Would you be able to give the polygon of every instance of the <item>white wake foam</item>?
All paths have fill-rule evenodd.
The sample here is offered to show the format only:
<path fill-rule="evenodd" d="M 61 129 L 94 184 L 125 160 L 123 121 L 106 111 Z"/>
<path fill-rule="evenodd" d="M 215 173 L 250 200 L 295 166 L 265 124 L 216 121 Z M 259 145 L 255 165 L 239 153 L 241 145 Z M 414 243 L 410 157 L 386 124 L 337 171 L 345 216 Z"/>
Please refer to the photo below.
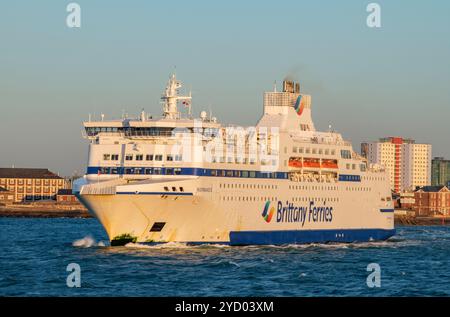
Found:
<path fill-rule="evenodd" d="M 90 235 L 78 240 L 75 240 L 72 244 L 73 246 L 78 247 L 82 247 L 86 248 L 93 247 L 104 247 L 105 245 L 106 244 L 102 241 L 96 242 L 94 238 Z"/>

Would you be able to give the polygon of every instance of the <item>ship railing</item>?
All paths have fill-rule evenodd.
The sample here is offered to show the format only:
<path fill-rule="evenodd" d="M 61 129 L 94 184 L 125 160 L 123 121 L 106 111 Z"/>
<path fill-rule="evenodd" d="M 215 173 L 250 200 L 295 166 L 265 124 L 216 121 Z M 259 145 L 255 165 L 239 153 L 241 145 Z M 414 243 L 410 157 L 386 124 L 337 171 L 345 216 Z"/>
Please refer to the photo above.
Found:
<path fill-rule="evenodd" d="M 117 179 L 115 180 L 96 183 L 91 183 L 83 186 L 80 192 L 80 194 L 85 195 L 112 195 L 116 194 L 116 187 L 119 185 L 125 184 L 127 180 L 121 179 Z"/>
<path fill-rule="evenodd" d="M 81 133 L 83 138 L 95 138 L 99 136 L 122 136 L 125 134 L 122 132 L 86 132 L 86 130 L 82 130 L 82 132 Z"/>
<path fill-rule="evenodd" d="M 142 138 L 155 137 L 168 137 L 173 136 L 175 135 L 171 132 L 173 131 L 126 131 L 124 136 L 129 138 L 132 137 Z"/>
<path fill-rule="evenodd" d="M 339 140 L 322 140 L 315 138 L 296 137 L 292 140 L 297 143 L 317 144 L 336 145 L 352 146 L 351 142 Z"/>

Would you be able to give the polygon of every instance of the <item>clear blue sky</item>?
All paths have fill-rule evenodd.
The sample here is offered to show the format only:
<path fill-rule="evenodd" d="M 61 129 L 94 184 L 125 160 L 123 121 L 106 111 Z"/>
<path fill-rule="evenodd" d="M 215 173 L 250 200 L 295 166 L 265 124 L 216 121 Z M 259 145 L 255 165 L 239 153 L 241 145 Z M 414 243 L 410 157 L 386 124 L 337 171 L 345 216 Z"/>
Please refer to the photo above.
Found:
<path fill-rule="evenodd" d="M 194 112 L 211 108 L 221 122 L 253 125 L 262 113 L 262 92 L 272 89 L 273 81 L 291 75 L 301 81 L 303 91 L 313 96 L 313 115 L 317 128 L 326 129 L 330 123 L 359 149 L 359 142 L 385 136 L 398 135 L 433 144 L 433 155 L 450 157 L 450 1 L 364 1 L 358 0 L 334 1 L 108 1 L 78 0 L 82 10 L 82 29 L 69 29 L 66 25 L 66 5 L 72 1 L 17 1 L 0 2 L 0 166 L 46 167 L 65 175 L 84 171 L 87 157 L 87 141 L 81 138 L 82 121 L 87 119 L 89 113 L 106 113 L 106 118 L 119 117 L 124 109 L 130 114 L 139 113 L 142 108 L 155 115 L 160 113 L 159 97 L 175 64 L 178 77 L 191 87 L 194 95 Z M 371 29 L 366 26 L 366 5 L 371 2 L 379 2 L 382 10 L 382 29 Z"/>

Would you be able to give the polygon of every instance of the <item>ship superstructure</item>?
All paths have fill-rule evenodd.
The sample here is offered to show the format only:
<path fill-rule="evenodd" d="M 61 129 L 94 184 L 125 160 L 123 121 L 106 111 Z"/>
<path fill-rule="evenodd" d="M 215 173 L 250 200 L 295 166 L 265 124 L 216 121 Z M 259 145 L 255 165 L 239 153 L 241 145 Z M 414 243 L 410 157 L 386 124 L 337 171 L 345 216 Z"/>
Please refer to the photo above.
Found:
<path fill-rule="evenodd" d="M 395 233 L 393 211 L 388 175 L 383 167 L 368 164 L 339 133 L 330 130 L 325 132 L 316 131 L 311 116 L 311 97 L 300 92 L 300 84 L 292 81 L 284 81 L 282 91 L 265 92 L 263 114 L 255 127 L 224 126 L 204 111 L 195 119 L 191 117 L 191 95 L 179 96 L 181 82 L 172 75 L 162 96 L 163 114 L 161 118 L 153 118 L 142 112 L 140 117 L 84 122 L 85 136 L 90 141 L 87 174 L 75 182 L 74 191 L 80 200 L 101 222 L 114 246 L 128 242 L 151 243 L 179 242 L 186 243 L 219 243 L 236 245 L 329 242 L 351 242 L 387 239 Z M 188 115 L 183 117 L 177 107 L 181 104 L 188 109 Z"/>

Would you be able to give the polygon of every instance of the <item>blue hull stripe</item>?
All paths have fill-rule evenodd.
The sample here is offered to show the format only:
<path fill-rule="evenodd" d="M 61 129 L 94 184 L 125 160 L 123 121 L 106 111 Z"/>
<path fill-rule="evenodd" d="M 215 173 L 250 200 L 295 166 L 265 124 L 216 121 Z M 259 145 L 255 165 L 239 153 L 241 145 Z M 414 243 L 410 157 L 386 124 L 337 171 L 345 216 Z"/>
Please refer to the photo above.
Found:
<path fill-rule="evenodd" d="M 221 169 L 189 168 L 167 167 L 120 167 L 116 168 L 106 167 L 94 167 L 90 166 L 87 169 L 87 175 L 147 175 L 149 176 L 154 175 L 173 175 L 177 176 L 181 175 L 198 176 L 223 177 L 230 178 L 252 178 L 275 179 L 279 179 L 288 180 L 288 172 L 264 172 L 253 170 L 243 170 Z M 344 182 L 360 182 L 361 179 L 360 175 L 345 175 L 341 174 L 339 177 L 339 181 Z"/>
<path fill-rule="evenodd" d="M 387 213 L 391 212 L 394 212 L 394 209 L 380 209 L 380 212 L 389 212 Z"/>
<path fill-rule="evenodd" d="M 297 230 L 275 231 L 234 231 L 230 232 L 230 245 L 271 245 L 294 244 L 320 243 L 335 242 L 348 243 L 355 242 L 378 241 L 387 239 L 395 234 L 395 229 L 345 229 L 335 230 Z"/>

